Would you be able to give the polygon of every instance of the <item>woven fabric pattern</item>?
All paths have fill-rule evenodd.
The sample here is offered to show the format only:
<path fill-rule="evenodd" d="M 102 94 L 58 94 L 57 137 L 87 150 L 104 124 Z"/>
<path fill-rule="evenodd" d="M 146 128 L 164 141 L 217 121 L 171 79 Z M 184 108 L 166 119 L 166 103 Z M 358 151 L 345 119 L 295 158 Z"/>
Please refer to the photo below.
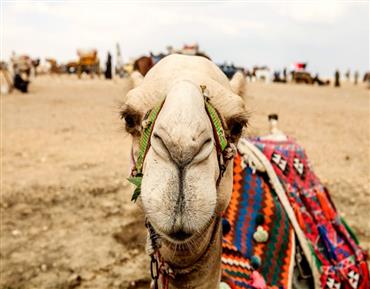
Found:
<path fill-rule="evenodd" d="M 234 161 L 234 182 L 233 191 L 230 203 L 223 217 L 230 223 L 231 230 L 224 236 L 222 262 L 224 279 L 233 284 L 234 288 L 254 288 L 253 272 L 257 271 L 264 279 L 268 288 L 288 288 L 289 272 L 292 251 L 293 235 L 294 233 L 287 216 L 284 210 L 271 187 L 266 180 L 266 176 L 262 174 L 252 172 L 251 168 L 247 167 L 242 170 L 242 157 L 238 154 Z M 253 238 L 258 226 L 262 227 L 264 231 L 268 233 L 268 239 L 264 242 L 258 242 Z M 252 260 L 257 258 L 261 261 L 259 266 L 252 266 Z"/>
<path fill-rule="evenodd" d="M 292 260 L 292 250 L 294 233 L 287 216 L 265 174 L 255 172 L 247 165 L 248 161 L 238 154 L 234 161 L 234 177 L 233 190 L 229 206 L 224 216 L 231 226 L 223 241 L 223 252 L 222 256 L 223 278 L 233 288 L 287 288 L 291 277 L 289 271 Z M 339 216 L 327 190 L 314 173 L 309 163 L 304 149 L 291 139 L 281 142 L 262 140 L 257 138 L 250 141 L 260 150 L 271 163 L 274 170 L 284 188 L 296 218 L 307 240 L 320 275 L 321 288 L 332 289 L 370 289 L 369 278 L 369 272 L 366 261 L 366 255 L 358 244 L 353 234 Z M 268 240 L 264 242 L 256 242 L 254 235 L 257 227 L 262 222 L 263 231 L 268 232 Z M 253 279 L 257 272 L 262 276 L 267 285 L 261 286 L 255 286 Z M 258 269 L 254 263 L 257 258 L 258 262 Z"/>
<path fill-rule="evenodd" d="M 364 253 L 342 221 L 331 199 L 327 190 L 321 183 L 317 176 L 313 172 L 309 163 L 304 149 L 291 139 L 283 142 L 268 141 L 257 138 L 251 142 L 260 149 L 271 163 L 275 171 L 284 187 L 299 224 L 307 238 L 311 247 L 318 268 L 321 274 L 321 284 L 323 288 L 333 288 L 340 289 L 350 288 L 354 289 L 361 288 L 370 288 L 369 279 L 369 274 Z"/>

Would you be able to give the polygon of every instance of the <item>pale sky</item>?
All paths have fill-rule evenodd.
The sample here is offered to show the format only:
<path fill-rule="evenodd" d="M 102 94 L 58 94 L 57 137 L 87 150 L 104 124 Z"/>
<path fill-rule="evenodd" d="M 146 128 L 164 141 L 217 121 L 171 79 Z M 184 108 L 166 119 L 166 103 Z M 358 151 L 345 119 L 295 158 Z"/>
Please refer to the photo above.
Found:
<path fill-rule="evenodd" d="M 11 1 L 1 0 L 2 28 L 1 59 L 8 59 L 12 51 L 29 54 L 33 57 L 53 57 L 62 62 L 77 59 L 76 48 L 94 47 L 98 49 L 101 61 L 105 62 L 108 49 L 115 55 L 115 43 L 120 42 L 124 62 L 130 57 L 136 57 L 147 53 L 165 51 L 167 44 L 179 48 L 185 43 L 198 42 L 201 48 L 217 63 L 231 61 L 240 66 L 267 65 L 274 69 L 281 69 L 297 61 L 308 61 L 308 70 L 314 73 L 318 72 L 323 76 L 332 76 L 334 70 L 338 68 L 343 72 L 349 68 L 363 72 L 369 69 L 369 1 L 333 1 L 329 0 L 311 1 L 204 1 L 161 2 L 151 1 L 140 2 L 106 1 Z"/>

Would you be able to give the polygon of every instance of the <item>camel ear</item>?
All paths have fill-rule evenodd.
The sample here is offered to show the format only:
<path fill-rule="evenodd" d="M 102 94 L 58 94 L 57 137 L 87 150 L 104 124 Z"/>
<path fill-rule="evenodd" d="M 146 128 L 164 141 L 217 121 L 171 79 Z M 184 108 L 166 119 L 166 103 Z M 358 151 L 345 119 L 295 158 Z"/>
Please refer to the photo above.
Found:
<path fill-rule="evenodd" d="M 131 78 L 133 86 L 133 88 L 135 88 L 139 86 L 143 81 L 144 77 L 143 76 L 140 72 L 135 70 L 131 74 Z"/>
<path fill-rule="evenodd" d="M 135 136 L 140 135 L 141 127 L 141 123 L 142 117 L 141 113 L 137 111 L 131 107 L 127 105 L 124 105 L 120 111 L 120 116 L 121 118 L 124 122 L 126 131 Z"/>
<path fill-rule="evenodd" d="M 231 80 L 230 81 L 230 85 L 233 92 L 238 95 L 243 99 L 244 99 L 246 92 L 246 79 L 245 75 L 242 71 L 238 70 L 233 76 Z"/>
<path fill-rule="evenodd" d="M 226 120 L 228 131 L 227 135 L 228 137 L 228 141 L 235 144 L 237 143 L 243 132 L 243 130 L 248 124 L 248 115 L 245 111 L 245 113 L 239 114 L 231 117 L 230 119 Z"/>

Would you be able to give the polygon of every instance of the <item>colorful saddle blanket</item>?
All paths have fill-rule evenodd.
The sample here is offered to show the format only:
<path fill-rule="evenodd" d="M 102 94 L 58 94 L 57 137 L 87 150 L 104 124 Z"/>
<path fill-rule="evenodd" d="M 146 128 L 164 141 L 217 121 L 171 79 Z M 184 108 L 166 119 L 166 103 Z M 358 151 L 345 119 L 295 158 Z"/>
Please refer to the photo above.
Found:
<path fill-rule="evenodd" d="M 237 155 L 234 162 L 234 186 L 230 203 L 224 215 L 225 228 L 230 227 L 224 234 L 222 262 L 223 268 L 223 280 L 233 288 L 292 288 L 291 283 L 295 260 L 295 237 L 294 230 L 284 208 L 279 200 L 266 172 L 256 170 L 248 162 L 248 158 L 242 155 Z M 271 164 L 273 169 L 284 189 L 294 214 L 315 262 L 316 270 L 319 276 L 314 276 L 323 288 L 348 289 L 362 289 L 369 288 L 369 275 L 365 254 L 359 246 L 354 235 L 340 217 L 327 191 L 310 168 L 304 149 L 291 139 L 281 142 L 263 140 L 256 138 L 249 141 L 262 152 L 264 156 Z"/>
<path fill-rule="evenodd" d="M 235 288 L 250 288 L 259 287 L 261 276 L 256 275 L 258 271 L 263 277 L 262 284 L 266 283 L 269 288 L 288 288 L 289 278 L 289 273 L 293 264 L 292 253 L 294 242 L 294 231 L 285 212 L 265 175 L 258 172 L 253 173 L 251 167 L 244 167 L 242 156 L 237 155 L 234 162 L 234 183 L 232 196 L 227 210 L 224 215 L 225 220 L 230 224 L 230 232 L 224 232 L 222 261 L 224 280 Z"/>

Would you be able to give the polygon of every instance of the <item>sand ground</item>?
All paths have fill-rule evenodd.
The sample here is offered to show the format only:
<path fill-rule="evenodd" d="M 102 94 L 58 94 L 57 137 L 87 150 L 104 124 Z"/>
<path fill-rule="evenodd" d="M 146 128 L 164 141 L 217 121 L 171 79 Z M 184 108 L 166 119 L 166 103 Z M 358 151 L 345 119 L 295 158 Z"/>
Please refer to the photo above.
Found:
<path fill-rule="evenodd" d="M 1 222 L 0 250 L 1 268 L 0 288 L 147 288 L 149 280 L 148 259 L 144 252 L 145 233 L 141 213 L 130 201 L 131 188 L 125 179 L 128 175 L 130 138 L 124 131 L 118 115 L 118 107 L 129 87 L 128 80 L 78 80 L 73 77 L 56 77 L 45 76 L 35 79 L 31 85 L 29 94 L 16 93 L 1 97 L 1 119 L 2 123 Z M 261 135 L 268 131 L 267 114 L 278 113 L 280 117 L 280 128 L 296 139 L 305 147 L 317 174 L 328 187 L 337 207 L 358 235 L 365 248 L 369 249 L 370 245 L 369 129 L 369 91 L 362 86 L 347 84 L 340 88 L 293 85 L 250 83 L 248 87 L 246 100 L 251 113 L 248 135 Z"/>

